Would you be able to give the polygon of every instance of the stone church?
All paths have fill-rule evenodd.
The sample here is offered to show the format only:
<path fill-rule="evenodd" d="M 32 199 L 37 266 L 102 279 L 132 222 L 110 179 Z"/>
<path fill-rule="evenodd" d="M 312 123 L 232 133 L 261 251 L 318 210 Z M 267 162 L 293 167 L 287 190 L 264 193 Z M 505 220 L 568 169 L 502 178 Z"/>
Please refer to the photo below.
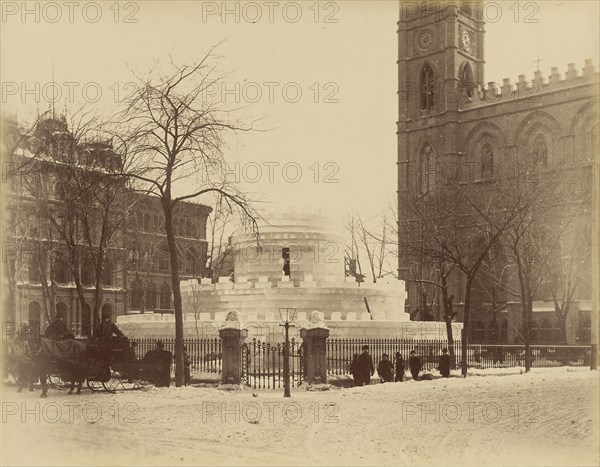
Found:
<path fill-rule="evenodd" d="M 563 75 L 553 67 L 550 76 L 544 76 L 538 71 L 530 78 L 520 74 L 516 83 L 505 77 L 501 83 L 485 82 L 485 21 L 482 2 L 471 1 L 442 6 L 438 3 L 412 3 L 410 8 L 402 8 L 398 28 L 399 51 L 398 68 L 399 119 L 397 124 L 398 146 L 398 205 L 400 222 L 406 219 L 410 194 L 443 189 L 440 179 L 440 167 L 453 167 L 465 184 L 482 184 L 502 169 L 503 157 L 529 155 L 540 170 L 550 170 L 559 166 L 582 181 L 584 191 L 591 192 L 598 151 L 598 100 L 599 76 L 590 59 L 580 71 L 571 63 Z M 501 295 L 494 307 L 484 294 L 474 294 L 472 321 L 475 342 L 516 342 L 521 318 L 521 306 L 517 299 Z M 590 343 L 592 296 L 591 261 L 576 294 L 567 321 L 567 343 Z M 533 305 L 533 326 L 536 330 L 534 341 L 557 342 L 554 331 L 556 324 L 554 303 L 547 290 L 541 287 Z M 415 264 L 402 252 L 403 234 L 399 228 L 399 277 L 407 283 L 408 298 L 405 311 L 413 314 L 422 304 L 422 286 L 414 282 Z M 449 284 L 459 322 L 464 299 L 464 278 L 461 273 L 452 273 Z M 442 320 L 438 296 L 433 300 L 429 319 Z M 586 206 L 587 212 L 598 212 L 596 199 L 593 205 Z"/>

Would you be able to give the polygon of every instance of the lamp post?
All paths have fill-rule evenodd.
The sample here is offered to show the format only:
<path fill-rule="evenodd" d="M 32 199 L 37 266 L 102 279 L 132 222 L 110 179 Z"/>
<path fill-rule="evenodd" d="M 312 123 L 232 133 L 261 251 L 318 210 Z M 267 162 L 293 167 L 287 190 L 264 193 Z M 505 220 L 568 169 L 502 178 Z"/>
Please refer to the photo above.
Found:
<path fill-rule="evenodd" d="M 284 397 L 291 397 L 290 389 L 289 358 L 289 328 L 291 324 L 294 320 L 296 312 L 296 308 L 279 308 L 280 317 L 284 324 L 279 324 L 285 328 L 284 362 Z"/>

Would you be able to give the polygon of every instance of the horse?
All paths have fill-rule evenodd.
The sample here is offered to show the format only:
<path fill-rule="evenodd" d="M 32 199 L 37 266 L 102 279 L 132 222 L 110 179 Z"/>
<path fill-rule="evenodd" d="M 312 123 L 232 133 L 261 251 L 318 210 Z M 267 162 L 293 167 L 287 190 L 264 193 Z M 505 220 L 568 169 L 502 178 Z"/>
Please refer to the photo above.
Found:
<path fill-rule="evenodd" d="M 12 339 L 7 342 L 6 354 L 6 366 L 7 376 L 12 376 L 18 387 L 18 392 L 21 392 L 25 387 L 29 386 L 29 391 L 33 391 L 33 386 L 37 381 L 32 363 L 32 355 L 36 353 L 39 349 L 39 339 L 37 335 L 29 331 L 22 330 Z"/>
<path fill-rule="evenodd" d="M 77 383 L 77 389 L 76 393 L 80 395 L 82 383 L 90 376 L 95 376 L 98 367 L 88 360 L 86 352 L 86 344 L 72 339 L 66 339 L 59 341 L 54 341 L 50 339 L 42 338 L 39 351 L 32 356 L 33 372 L 39 378 L 42 388 L 41 398 L 47 397 L 48 387 L 47 381 L 49 375 L 55 373 L 59 375 L 62 380 L 70 382 L 70 386 L 68 394 L 73 394 L 75 387 Z M 110 369 L 105 367 L 104 371 L 110 375 Z"/>

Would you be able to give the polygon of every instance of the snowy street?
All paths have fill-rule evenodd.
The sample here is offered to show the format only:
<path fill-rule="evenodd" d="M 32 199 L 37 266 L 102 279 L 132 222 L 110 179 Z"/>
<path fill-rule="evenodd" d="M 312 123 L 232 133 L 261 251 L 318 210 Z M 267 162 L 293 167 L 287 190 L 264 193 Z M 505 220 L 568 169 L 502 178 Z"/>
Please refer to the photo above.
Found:
<path fill-rule="evenodd" d="M 233 464 L 310 465 L 352 464 L 365 465 L 449 465 L 598 465 L 598 373 L 585 368 L 536 369 L 530 374 L 471 376 L 466 379 L 455 377 L 430 381 L 379 384 L 366 387 L 313 392 L 295 389 L 290 399 L 284 399 L 281 392 L 251 391 L 226 392 L 211 388 L 165 388 L 112 394 L 83 391 L 81 395 L 67 395 L 66 391 L 50 390 L 48 399 L 39 399 L 39 391 L 18 394 L 13 386 L 4 386 L 2 397 L 2 465 L 106 465 L 110 464 L 229 465 Z"/>

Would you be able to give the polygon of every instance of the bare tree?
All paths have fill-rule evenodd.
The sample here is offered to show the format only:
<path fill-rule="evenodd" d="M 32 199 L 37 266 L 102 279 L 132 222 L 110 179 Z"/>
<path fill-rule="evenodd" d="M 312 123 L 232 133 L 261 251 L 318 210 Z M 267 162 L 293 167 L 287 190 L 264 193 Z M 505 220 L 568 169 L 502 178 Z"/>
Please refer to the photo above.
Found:
<path fill-rule="evenodd" d="M 205 270 L 205 276 L 210 277 L 213 281 L 217 281 L 220 276 L 227 275 L 233 272 L 233 252 L 229 240 L 233 228 L 231 207 L 222 196 L 218 196 L 216 201 L 213 205 L 213 210 L 207 219 L 208 231 L 208 247 Z"/>
<path fill-rule="evenodd" d="M 214 68 L 211 63 L 214 57 L 209 53 L 198 64 L 178 66 L 173 63 L 169 65 L 170 70 L 160 77 L 155 70 L 144 78 L 139 78 L 139 87 L 126 98 L 124 110 L 116 116 L 115 122 L 118 126 L 114 135 L 122 135 L 120 153 L 128 161 L 123 171 L 133 182 L 134 189 L 159 198 L 165 220 L 165 230 L 170 261 L 175 314 L 176 387 L 184 384 L 183 361 L 183 322 L 180 283 L 180 260 L 173 222 L 175 210 L 181 202 L 197 199 L 202 195 L 218 193 L 231 208 L 238 210 L 246 224 L 257 232 L 256 214 L 249 199 L 228 182 L 224 174 L 225 164 L 224 151 L 228 134 L 247 129 L 236 122 L 230 122 L 227 111 L 216 101 L 205 100 L 207 89 L 220 77 L 213 77 Z"/>
<path fill-rule="evenodd" d="M 558 326 L 558 339 L 563 343 L 567 341 L 566 328 L 567 318 L 571 310 L 578 288 L 582 286 L 590 286 L 584 282 L 589 276 L 589 261 L 591 253 L 591 246 L 589 239 L 591 235 L 592 219 L 588 212 L 584 212 L 583 215 L 576 215 L 569 224 L 558 247 L 553 253 L 548 268 L 547 280 L 552 298 L 554 303 Z"/>

